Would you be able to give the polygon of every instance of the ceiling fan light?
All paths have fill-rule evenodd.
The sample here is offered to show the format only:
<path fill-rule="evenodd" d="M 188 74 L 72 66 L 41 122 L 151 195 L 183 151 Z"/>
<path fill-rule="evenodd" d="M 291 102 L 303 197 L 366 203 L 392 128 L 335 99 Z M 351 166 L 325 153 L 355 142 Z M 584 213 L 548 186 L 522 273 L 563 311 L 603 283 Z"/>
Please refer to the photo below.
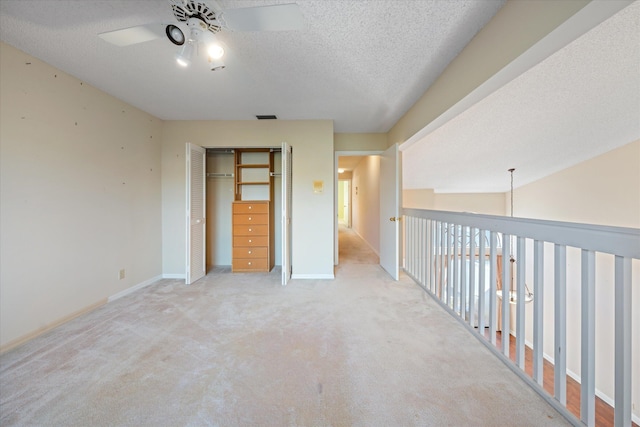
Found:
<path fill-rule="evenodd" d="M 223 57 L 224 53 L 224 48 L 220 45 L 216 43 L 212 43 L 207 46 L 207 53 L 209 57 L 210 58 L 216 60 L 214 59 L 219 59 Z"/>
<path fill-rule="evenodd" d="M 210 70 L 213 71 L 218 71 L 223 69 L 226 68 L 224 61 L 220 58 L 217 59 L 210 59 L 209 62 Z"/>
<path fill-rule="evenodd" d="M 175 57 L 176 61 L 179 65 L 183 67 L 189 67 L 193 53 L 193 47 L 192 43 L 186 43 Z"/>
<path fill-rule="evenodd" d="M 180 28 L 175 25 L 171 24 L 166 26 L 165 32 L 170 41 L 174 44 L 180 46 L 184 44 L 185 38 L 184 34 Z"/>

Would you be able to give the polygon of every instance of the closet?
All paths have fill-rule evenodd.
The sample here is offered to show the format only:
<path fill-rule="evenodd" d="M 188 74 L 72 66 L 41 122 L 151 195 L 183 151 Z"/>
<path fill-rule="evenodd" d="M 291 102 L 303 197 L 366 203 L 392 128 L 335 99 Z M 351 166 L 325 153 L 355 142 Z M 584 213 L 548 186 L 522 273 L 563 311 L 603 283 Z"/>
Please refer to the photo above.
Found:
<path fill-rule="evenodd" d="M 281 265 L 281 149 L 265 148 L 239 148 L 219 149 L 207 149 L 206 176 L 206 207 L 207 211 L 206 258 L 207 271 L 215 266 L 231 266 L 232 272 L 267 272 L 272 270 L 275 265 Z"/>

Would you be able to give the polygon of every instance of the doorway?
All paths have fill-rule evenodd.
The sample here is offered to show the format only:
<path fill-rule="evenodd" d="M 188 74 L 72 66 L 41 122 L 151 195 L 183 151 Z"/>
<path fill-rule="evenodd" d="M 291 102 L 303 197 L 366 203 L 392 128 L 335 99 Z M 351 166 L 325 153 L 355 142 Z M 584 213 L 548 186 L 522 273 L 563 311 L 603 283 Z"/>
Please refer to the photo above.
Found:
<path fill-rule="evenodd" d="M 234 148 L 210 147 L 201 147 L 187 142 L 186 168 L 187 172 L 186 189 L 187 199 L 186 268 L 185 283 L 190 284 L 202 277 L 215 266 L 230 266 L 232 257 L 232 229 L 231 208 L 236 188 L 234 177 L 238 170 L 234 157 Z M 274 160 L 269 163 L 273 168 L 267 179 L 271 181 L 268 199 L 273 206 L 272 218 L 268 228 L 273 235 L 273 240 L 269 244 L 273 246 L 274 264 L 282 266 L 282 284 L 286 285 L 291 275 L 291 172 L 292 150 L 289 144 L 283 142 L 282 147 L 264 147 Z M 266 184 L 267 180 L 261 179 L 248 185 Z M 260 169 L 250 162 L 251 167 L 243 166 L 249 170 Z"/>
<path fill-rule="evenodd" d="M 343 225 L 348 228 L 351 228 L 351 179 L 339 179 L 338 186 L 338 220 L 340 225 Z"/>
<path fill-rule="evenodd" d="M 354 232 L 371 251 L 378 257 L 380 266 L 390 274 L 395 280 L 399 279 L 400 268 L 401 226 L 401 159 L 398 143 L 383 151 L 335 152 L 335 179 L 334 183 L 335 205 L 334 265 L 339 265 L 341 254 L 341 216 L 339 210 L 343 208 L 342 217 L 344 219 L 344 184 L 339 183 L 348 177 L 342 175 L 348 171 L 351 181 L 351 201 L 348 212 L 351 217 L 349 230 Z M 342 192 L 342 200 L 339 199 Z"/>
<path fill-rule="evenodd" d="M 378 168 L 380 151 L 356 151 L 350 152 L 340 151 L 335 153 L 335 249 L 334 264 L 338 265 L 344 261 L 350 262 L 351 257 L 341 261 L 340 254 L 352 247 L 363 245 L 367 247 L 357 252 L 370 252 L 368 259 L 377 258 L 379 247 L 378 233 L 379 225 L 379 181 Z M 344 246 L 348 240 L 350 242 L 348 247 Z M 349 239 L 344 238 L 349 233 Z"/>

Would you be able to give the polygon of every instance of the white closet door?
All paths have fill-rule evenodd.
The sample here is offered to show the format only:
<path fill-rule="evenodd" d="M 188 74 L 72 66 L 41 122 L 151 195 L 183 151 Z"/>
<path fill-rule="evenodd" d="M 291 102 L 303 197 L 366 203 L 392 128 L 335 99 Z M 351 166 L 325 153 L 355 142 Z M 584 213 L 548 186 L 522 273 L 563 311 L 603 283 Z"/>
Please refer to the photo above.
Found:
<path fill-rule="evenodd" d="M 187 196 L 186 205 L 186 222 L 187 226 L 186 237 L 186 285 L 190 284 L 203 277 L 206 273 L 206 190 L 205 186 L 206 166 L 206 150 L 199 146 L 187 142 L 186 147 L 186 192 Z"/>
<path fill-rule="evenodd" d="M 292 181 L 291 160 L 292 150 L 290 145 L 285 142 L 282 145 L 282 209 L 282 286 L 286 285 L 291 277 L 291 213 L 292 191 L 291 183 Z"/>

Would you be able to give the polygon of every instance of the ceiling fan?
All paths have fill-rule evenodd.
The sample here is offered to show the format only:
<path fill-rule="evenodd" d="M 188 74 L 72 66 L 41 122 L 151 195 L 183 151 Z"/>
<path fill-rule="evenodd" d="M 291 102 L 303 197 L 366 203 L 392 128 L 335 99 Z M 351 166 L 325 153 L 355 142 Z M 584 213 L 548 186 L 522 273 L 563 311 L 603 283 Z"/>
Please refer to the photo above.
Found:
<path fill-rule="evenodd" d="M 213 71 L 225 68 L 223 58 L 224 48 L 216 38 L 216 34 L 223 30 L 246 32 L 255 31 L 274 31 L 301 30 L 305 23 L 298 5 L 294 3 L 231 9 L 222 9 L 215 0 L 168 0 L 177 23 L 153 23 L 100 33 L 99 37 L 108 42 L 118 46 L 126 46 L 156 39 L 165 36 L 174 44 L 181 47 L 175 57 L 179 66 L 188 67 L 195 57 L 203 56 L 200 50 L 204 47 L 209 65 Z"/>

